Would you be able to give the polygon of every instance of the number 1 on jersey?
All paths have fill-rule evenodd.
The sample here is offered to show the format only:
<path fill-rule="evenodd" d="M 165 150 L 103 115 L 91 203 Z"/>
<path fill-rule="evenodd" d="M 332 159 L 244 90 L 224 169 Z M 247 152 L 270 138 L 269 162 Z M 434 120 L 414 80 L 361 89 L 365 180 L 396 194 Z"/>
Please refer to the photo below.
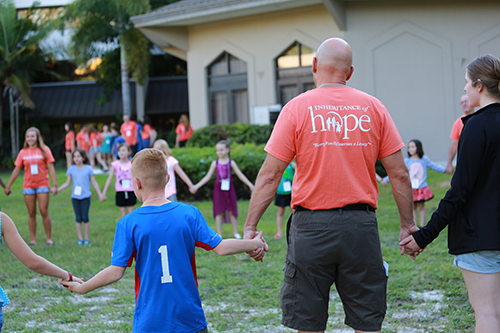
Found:
<path fill-rule="evenodd" d="M 167 247 L 168 246 L 164 245 L 158 249 L 158 251 L 161 255 L 162 273 L 161 279 L 161 283 L 172 283 L 172 276 L 170 275 L 168 257 Z"/>

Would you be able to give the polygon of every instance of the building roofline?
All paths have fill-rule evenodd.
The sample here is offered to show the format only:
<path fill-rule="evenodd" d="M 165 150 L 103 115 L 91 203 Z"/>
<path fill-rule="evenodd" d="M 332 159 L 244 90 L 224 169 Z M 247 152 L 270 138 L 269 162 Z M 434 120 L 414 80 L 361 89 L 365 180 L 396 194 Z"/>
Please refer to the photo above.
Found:
<path fill-rule="evenodd" d="M 207 23 L 216 21 L 266 13 L 320 4 L 324 4 L 324 2 L 332 2 L 332 0 L 229 0 L 185 0 L 159 8 L 149 13 L 132 17 L 131 20 L 137 28 L 141 28 L 155 26 L 187 26 L 197 24 Z M 340 0 L 333 0 L 334 3 Z"/>

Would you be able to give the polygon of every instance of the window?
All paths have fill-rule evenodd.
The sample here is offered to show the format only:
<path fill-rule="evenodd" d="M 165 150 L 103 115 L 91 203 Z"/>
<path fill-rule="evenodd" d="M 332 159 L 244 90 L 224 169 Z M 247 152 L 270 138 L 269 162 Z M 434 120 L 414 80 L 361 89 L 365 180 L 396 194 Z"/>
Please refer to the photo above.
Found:
<path fill-rule="evenodd" d="M 207 69 L 209 98 L 210 114 L 210 120 L 211 124 L 223 124 L 239 122 L 242 123 L 249 123 L 249 111 L 247 85 L 247 66 L 245 62 L 224 51 Z"/>
<path fill-rule="evenodd" d="M 280 104 L 284 105 L 291 99 L 301 93 L 314 88 L 314 86 L 312 71 L 312 60 L 316 53 L 310 48 L 298 42 L 295 42 L 278 57 L 275 62 L 276 69 L 277 99 Z"/>

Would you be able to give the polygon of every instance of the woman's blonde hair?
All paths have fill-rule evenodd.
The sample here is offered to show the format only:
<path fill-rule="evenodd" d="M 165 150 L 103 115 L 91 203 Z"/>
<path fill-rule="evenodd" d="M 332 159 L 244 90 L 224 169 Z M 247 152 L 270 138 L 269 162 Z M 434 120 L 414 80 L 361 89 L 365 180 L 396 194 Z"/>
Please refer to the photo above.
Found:
<path fill-rule="evenodd" d="M 153 147 L 156 145 L 159 146 L 163 153 L 168 157 L 172 156 L 172 153 L 170 148 L 168 144 L 165 140 L 161 139 L 159 139 L 154 142 Z"/>
<path fill-rule="evenodd" d="M 27 133 L 32 131 L 36 133 L 37 139 L 36 143 L 36 147 L 40 149 L 44 158 L 46 159 L 47 157 L 47 153 L 45 149 L 46 145 L 44 144 L 43 139 L 40 132 L 38 128 L 34 127 L 31 127 L 27 129 L 25 133 L 25 141 L 23 147 L 24 148 L 29 148 L 29 146 L 26 140 L 26 137 Z"/>
<path fill-rule="evenodd" d="M 180 117 L 179 122 L 180 123 L 184 124 L 185 130 L 187 131 L 189 130 L 190 122 L 189 124 L 189 119 L 186 114 L 182 114 Z"/>

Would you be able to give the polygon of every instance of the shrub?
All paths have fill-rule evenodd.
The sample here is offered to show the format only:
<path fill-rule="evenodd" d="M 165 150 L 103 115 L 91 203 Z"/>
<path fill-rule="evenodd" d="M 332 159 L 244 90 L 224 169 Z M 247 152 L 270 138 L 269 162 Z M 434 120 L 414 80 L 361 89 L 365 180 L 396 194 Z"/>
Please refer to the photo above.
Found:
<path fill-rule="evenodd" d="M 187 141 L 187 147 L 215 147 L 216 143 L 222 140 L 226 140 L 233 144 L 238 143 L 236 144 L 253 143 L 258 145 L 267 143 L 273 128 L 273 125 L 255 125 L 235 123 L 236 124 L 214 125 L 210 125 L 195 131 L 192 135 L 191 139 Z"/>
<path fill-rule="evenodd" d="M 212 162 L 218 158 L 215 152 L 215 144 L 210 147 L 205 147 L 199 148 L 195 147 L 187 148 L 172 149 L 173 156 L 179 161 L 179 164 L 195 185 L 198 182 L 205 176 L 209 169 Z M 238 167 L 249 180 L 254 183 L 261 166 L 266 156 L 263 144 L 259 145 L 251 143 L 243 145 L 231 144 L 231 158 L 237 163 Z M 177 191 L 179 201 L 212 200 L 212 195 L 215 178 L 215 173 L 211 180 L 200 189 L 194 195 L 190 193 L 187 185 L 176 175 Z M 237 197 L 239 200 L 243 199 L 248 200 L 251 194 L 249 188 L 233 173 L 233 179 Z"/>

